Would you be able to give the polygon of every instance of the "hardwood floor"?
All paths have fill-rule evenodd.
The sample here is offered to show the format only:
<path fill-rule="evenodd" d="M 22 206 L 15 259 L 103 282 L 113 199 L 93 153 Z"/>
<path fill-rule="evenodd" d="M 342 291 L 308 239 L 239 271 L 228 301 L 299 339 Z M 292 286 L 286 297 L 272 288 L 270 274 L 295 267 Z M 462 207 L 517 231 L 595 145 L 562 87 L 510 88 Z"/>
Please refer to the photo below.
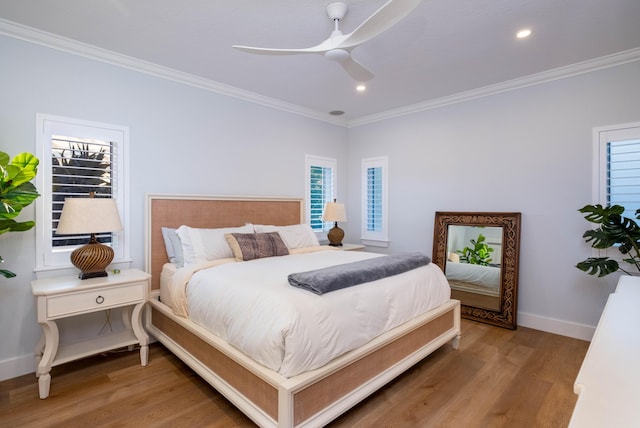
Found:
<path fill-rule="evenodd" d="M 457 351 L 447 345 L 419 363 L 406 373 L 330 424 L 332 428 L 343 427 L 567 427 L 577 397 L 573 392 L 573 384 L 588 347 L 587 342 L 520 327 L 516 332 L 463 319 L 461 345 Z M 52 371 L 51 394 L 46 400 L 39 400 L 37 382 L 34 374 L 0 382 L 0 427 L 251 427 L 255 425 L 160 344 L 151 345 L 149 366 L 139 366 L 139 353 L 123 352 L 97 356 L 55 367 Z"/>

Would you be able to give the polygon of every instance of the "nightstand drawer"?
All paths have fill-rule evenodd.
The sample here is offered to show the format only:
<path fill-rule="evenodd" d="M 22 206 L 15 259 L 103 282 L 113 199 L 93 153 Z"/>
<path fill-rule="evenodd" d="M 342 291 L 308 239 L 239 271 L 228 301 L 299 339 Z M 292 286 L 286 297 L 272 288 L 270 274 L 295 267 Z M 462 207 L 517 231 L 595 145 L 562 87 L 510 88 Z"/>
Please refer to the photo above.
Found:
<path fill-rule="evenodd" d="M 47 299 L 47 319 L 53 319 L 77 314 L 93 312 L 114 307 L 118 307 L 130 304 L 135 304 L 144 301 L 145 297 L 146 282 L 135 283 L 119 286 L 114 286 L 97 290 L 89 290 L 72 294 L 56 296 L 52 296 Z"/>

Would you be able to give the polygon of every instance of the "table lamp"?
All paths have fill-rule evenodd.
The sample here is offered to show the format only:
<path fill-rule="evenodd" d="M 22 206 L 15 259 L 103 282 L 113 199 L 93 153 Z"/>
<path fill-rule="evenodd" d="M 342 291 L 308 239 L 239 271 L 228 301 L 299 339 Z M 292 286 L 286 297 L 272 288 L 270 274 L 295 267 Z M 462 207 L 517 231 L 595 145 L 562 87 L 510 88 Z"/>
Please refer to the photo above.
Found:
<path fill-rule="evenodd" d="M 92 195 L 88 198 L 66 198 L 56 232 L 56 234 L 90 234 L 90 239 L 88 243 L 74 250 L 71 254 L 70 258 L 73 265 L 80 270 L 79 279 L 86 279 L 107 276 L 106 268 L 114 258 L 114 251 L 110 246 L 99 243 L 96 239 L 96 233 L 114 232 L 122 230 L 120 218 L 115 200 L 111 198 L 96 198 Z"/>
<path fill-rule="evenodd" d="M 345 207 L 342 203 L 337 203 L 335 199 L 333 200 L 335 201 L 326 203 L 322 219 L 323 221 L 334 222 L 334 227 L 329 230 L 327 237 L 328 237 L 330 246 L 342 246 L 342 240 L 344 236 L 344 231 L 340 228 L 338 226 L 337 222 L 347 222 Z"/>

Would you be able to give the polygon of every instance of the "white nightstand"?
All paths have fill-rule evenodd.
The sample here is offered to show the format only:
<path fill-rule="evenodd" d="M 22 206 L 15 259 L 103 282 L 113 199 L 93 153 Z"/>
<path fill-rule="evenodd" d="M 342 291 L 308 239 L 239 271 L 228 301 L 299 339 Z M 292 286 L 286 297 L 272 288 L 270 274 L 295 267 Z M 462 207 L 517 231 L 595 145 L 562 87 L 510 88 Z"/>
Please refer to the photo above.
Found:
<path fill-rule="evenodd" d="M 48 397 L 51 378 L 50 373 L 51 367 L 98 353 L 122 347 L 140 344 L 141 365 L 146 367 L 148 360 L 148 336 L 142 326 L 142 310 L 149 297 L 150 287 L 149 274 L 136 269 L 127 269 L 118 274 L 110 274 L 106 277 L 82 280 L 68 276 L 31 281 L 32 292 L 37 301 L 37 320 L 44 332 L 36 348 L 36 374 L 39 380 L 39 394 L 41 399 Z M 59 344 L 59 335 L 56 319 L 123 307 L 123 321 L 127 329 L 121 332 L 107 335 L 102 335 L 90 340 L 65 346 Z"/>

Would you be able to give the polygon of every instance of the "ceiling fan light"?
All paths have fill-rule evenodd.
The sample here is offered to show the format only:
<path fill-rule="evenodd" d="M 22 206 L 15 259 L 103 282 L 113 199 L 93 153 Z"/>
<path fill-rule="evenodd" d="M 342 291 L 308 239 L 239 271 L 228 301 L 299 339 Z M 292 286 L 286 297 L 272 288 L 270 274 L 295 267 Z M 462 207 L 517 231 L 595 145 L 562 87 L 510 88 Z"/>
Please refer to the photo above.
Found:
<path fill-rule="evenodd" d="M 348 51 L 341 49 L 333 49 L 328 51 L 324 54 L 327 59 L 341 63 L 349 59 L 350 55 Z"/>

